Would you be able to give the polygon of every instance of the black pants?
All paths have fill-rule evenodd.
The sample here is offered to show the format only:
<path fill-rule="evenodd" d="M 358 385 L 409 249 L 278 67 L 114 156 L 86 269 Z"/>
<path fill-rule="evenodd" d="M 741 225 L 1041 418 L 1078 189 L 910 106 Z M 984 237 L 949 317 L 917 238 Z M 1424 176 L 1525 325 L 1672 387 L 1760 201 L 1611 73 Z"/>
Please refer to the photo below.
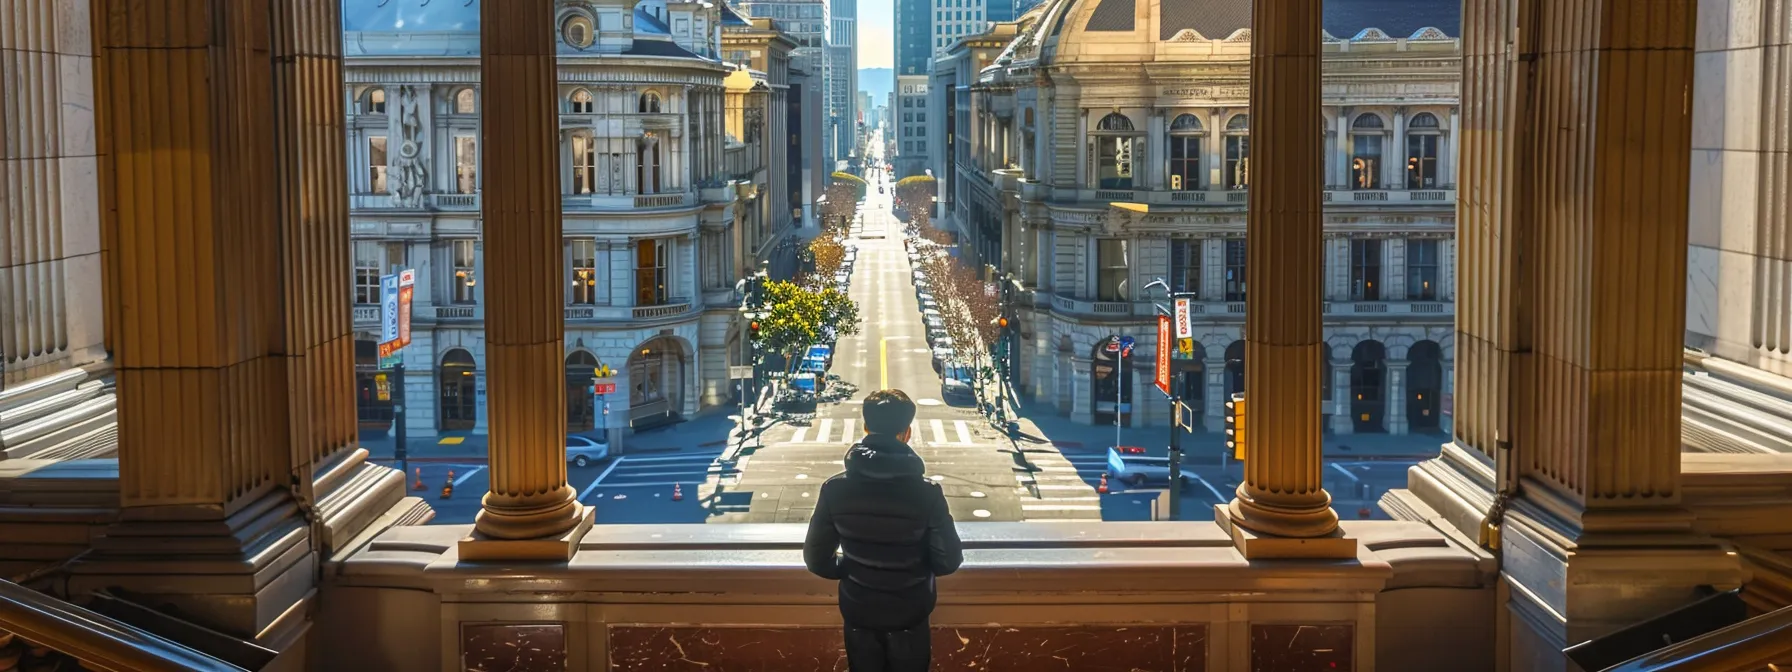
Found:
<path fill-rule="evenodd" d="M 883 631 L 859 628 L 849 625 L 845 626 L 845 644 L 850 672 L 926 672 L 931 669 L 930 656 L 930 626 L 924 621 L 918 625 L 905 630 Z"/>

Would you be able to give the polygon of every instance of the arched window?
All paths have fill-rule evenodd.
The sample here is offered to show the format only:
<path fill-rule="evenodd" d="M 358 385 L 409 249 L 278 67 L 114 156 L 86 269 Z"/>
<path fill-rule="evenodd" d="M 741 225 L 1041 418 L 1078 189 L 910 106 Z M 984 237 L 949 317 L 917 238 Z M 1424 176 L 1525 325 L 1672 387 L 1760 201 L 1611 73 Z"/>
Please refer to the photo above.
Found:
<path fill-rule="evenodd" d="M 1412 117 L 1408 125 L 1406 167 L 1408 188 L 1419 189 L 1430 189 L 1438 187 L 1438 162 L 1442 135 L 1438 118 L 1430 113 L 1421 113 Z"/>
<path fill-rule="evenodd" d="M 649 131 L 643 138 L 638 149 L 637 158 L 637 182 L 639 194 L 656 194 L 661 192 L 661 144 L 657 135 Z"/>
<path fill-rule="evenodd" d="M 1133 170 L 1136 145 L 1139 139 L 1139 135 L 1128 118 L 1118 113 L 1111 113 L 1100 119 L 1090 137 L 1091 155 L 1095 162 L 1095 174 L 1099 189 L 1133 189 Z"/>
<path fill-rule="evenodd" d="M 1239 114 L 1230 118 L 1226 124 L 1225 153 L 1225 188 L 1232 190 L 1247 189 L 1249 180 L 1249 115 Z"/>
<path fill-rule="evenodd" d="M 562 35 L 564 40 L 568 45 L 578 49 L 588 48 L 593 42 L 592 24 L 590 19 L 582 15 L 573 15 L 565 20 L 562 26 Z"/>
<path fill-rule="evenodd" d="M 1171 190 L 1197 190 L 1201 188 L 1201 156 L 1205 132 L 1199 118 L 1192 114 L 1183 114 L 1176 117 L 1171 124 L 1168 150 L 1169 162 L 1169 186 Z"/>
<path fill-rule="evenodd" d="M 573 92 L 569 98 L 570 112 L 576 114 L 591 114 L 594 110 L 594 99 L 591 93 L 585 89 L 578 89 Z"/>
<path fill-rule="evenodd" d="M 457 92 L 455 96 L 455 112 L 458 114 L 473 114 L 476 110 L 475 94 L 472 88 L 464 88 Z"/>
<path fill-rule="evenodd" d="M 383 87 L 372 87 L 366 93 L 364 97 L 363 109 L 364 113 L 371 114 L 387 114 L 387 108 L 386 93 Z"/>
<path fill-rule="evenodd" d="M 1355 189 L 1379 189 L 1383 187 L 1381 175 L 1384 134 L 1384 125 L 1380 116 L 1371 113 L 1359 116 L 1352 122 L 1351 131 L 1352 154 L 1351 163 L 1351 186 Z"/>
<path fill-rule="evenodd" d="M 638 104 L 638 112 L 643 113 L 661 113 L 661 101 L 659 95 L 655 92 L 649 91 L 641 94 Z"/>

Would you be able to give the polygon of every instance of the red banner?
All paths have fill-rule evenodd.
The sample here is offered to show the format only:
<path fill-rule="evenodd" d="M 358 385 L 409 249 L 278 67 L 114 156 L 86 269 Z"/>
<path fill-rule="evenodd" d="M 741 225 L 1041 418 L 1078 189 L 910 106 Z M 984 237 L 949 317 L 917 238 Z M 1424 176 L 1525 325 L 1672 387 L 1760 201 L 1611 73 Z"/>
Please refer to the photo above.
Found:
<path fill-rule="evenodd" d="M 1155 381 L 1156 386 L 1166 395 L 1171 395 L 1171 350 L 1174 339 L 1172 335 L 1172 321 L 1170 316 L 1159 314 L 1157 324 L 1157 335 Z"/>

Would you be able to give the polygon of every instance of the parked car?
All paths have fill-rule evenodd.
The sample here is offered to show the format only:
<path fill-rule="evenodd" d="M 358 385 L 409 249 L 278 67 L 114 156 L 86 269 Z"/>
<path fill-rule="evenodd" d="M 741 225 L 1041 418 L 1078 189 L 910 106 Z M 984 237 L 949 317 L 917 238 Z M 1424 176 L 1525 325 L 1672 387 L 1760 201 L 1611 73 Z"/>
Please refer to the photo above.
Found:
<path fill-rule="evenodd" d="M 931 313 L 937 315 L 939 307 L 938 303 L 930 296 L 919 301 L 920 309 L 924 315 Z"/>
<path fill-rule="evenodd" d="M 949 347 L 935 347 L 931 349 L 932 357 L 932 363 L 933 369 L 937 372 L 943 372 L 945 364 L 951 360 L 955 353 L 953 349 Z"/>
<path fill-rule="evenodd" d="M 578 467 L 584 467 L 596 462 L 607 459 L 609 448 L 607 441 L 600 441 L 591 437 L 569 434 L 567 438 L 566 451 L 568 462 Z"/>
<path fill-rule="evenodd" d="M 943 320 L 939 318 L 924 318 L 924 324 L 928 330 L 938 330 L 943 332 L 945 328 L 943 324 Z"/>
<path fill-rule="evenodd" d="M 1167 485 L 1169 481 L 1169 456 L 1150 456 L 1145 448 L 1137 446 L 1111 446 L 1108 450 L 1108 471 L 1111 478 L 1132 487 L 1142 487 L 1148 484 L 1158 483 Z M 1185 486 L 1193 481 L 1189 473 L 1183 473 L 1180 479 Z"/>
<path fill-rule="evenodd" d="M 974 391 L 971 384 L 971 372 L 964 366 L 954 363 L 947 363 L 943 368 L 941 394 L 944 401 L 951 405 L 972 405 L 976 403 Z"/>

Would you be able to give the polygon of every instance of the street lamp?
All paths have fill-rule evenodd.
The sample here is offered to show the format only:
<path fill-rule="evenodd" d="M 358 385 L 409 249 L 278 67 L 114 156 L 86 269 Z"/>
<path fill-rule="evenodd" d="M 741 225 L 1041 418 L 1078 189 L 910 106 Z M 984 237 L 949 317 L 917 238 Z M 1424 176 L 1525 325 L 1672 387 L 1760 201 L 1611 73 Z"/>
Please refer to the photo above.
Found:
<path fill-rule="evenodd" d="M 1181 469 L 1182 454 L 1181 443 L 1181 416 L 1183 403 L 1180 395 L 1183 385 L 1174 385 L 1170 396 L 1172 419 L 1169 446 L 1169 465 L 1170 519 L 1176 520 L 1180 519 Z M 1157 278 L 1144 287 L 1148 292 L 1152 287 L 1162 288 L 1173 307 L 1167 309 L 1161 304 L 1155 306 L 1159 312 L 1168 314 L 1175 319 L 1174 308 L 1175 299 L 1189 294 L 1174 292 L 1162 278 Z M 1157 350 L 1167 357 L 1170 350 L 1168 346 L 1160 343 Z"/>

